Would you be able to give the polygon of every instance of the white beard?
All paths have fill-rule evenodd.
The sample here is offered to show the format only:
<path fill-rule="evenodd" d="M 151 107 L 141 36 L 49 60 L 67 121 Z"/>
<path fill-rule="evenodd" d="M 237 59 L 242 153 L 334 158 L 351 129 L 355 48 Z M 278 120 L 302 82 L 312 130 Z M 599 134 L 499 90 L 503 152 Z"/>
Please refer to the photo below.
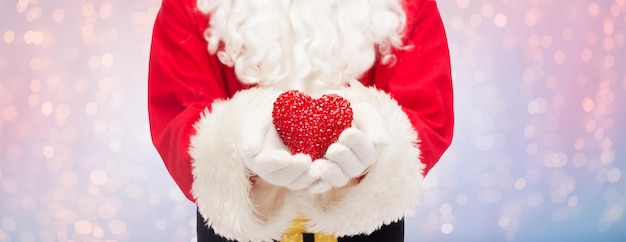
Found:
<path fill-rule="evenodd" d="M 374 63 L 378 54 L 384 64 L 393 64 L 392 48 L 402 48 L 402 38 L 406 20 L 401 0 L 198 0 L 198 8 L 211 16 L 208 30 L 204 33 L 209 44 L 208 48 L 211 53 L 217 55 L 222 63 L 229 66 L 234 66 L 237 77 L 243 84 L 256 84 L 260 86 L 272 86 L 282 90 L 297 89 L 315 95 L 324 90 L 338 88 L 364 74 Z"/>

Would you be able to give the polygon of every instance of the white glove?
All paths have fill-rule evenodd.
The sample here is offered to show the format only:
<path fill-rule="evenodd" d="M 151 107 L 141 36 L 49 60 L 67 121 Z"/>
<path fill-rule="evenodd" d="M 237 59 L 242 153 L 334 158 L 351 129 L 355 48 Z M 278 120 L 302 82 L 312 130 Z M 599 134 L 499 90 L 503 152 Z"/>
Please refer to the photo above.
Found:
<path fill-rule="evenodd" d="M 271 111 L 272 106 L 270 104 L 269 108 L 259 108 L 247 115 L 242 124 L 241 132 L 239 138 L 239 145 L 238 149 L 243 157 L 245 163 L 249 170 L 256 174 L 267 182 L 276 186 L 282 186 L 291 189 L 302 189 L 311 185 L 317 179 L 309 174 L 309 172 L 312 162 L 311 158 L 307 155 L 300 154 L 292 155 L 279 136 L 272 122 Z"/>
<path fill-rule="evenodd" d="M 387 130 L 383 124 L 382 118 L 378 111 L 370 104 L 366 103 L 358 103 L 352 105 L 354 116 L 353 127 L 344 130 L 340 135 L 338 141 L 329 147 L 324 157 L 313 162 L 311 169 L 311 174 L 315 177 L 319 177 L 319 180 L 309 188 L 309 192 L 314 193 L 323 193 L 334 187 L 340 187 L 344 186 L 353 178 L 359 177 L 366 173 L 367 169 L 374 163 L 378 155 L 377 146 L 388 143 L 388 137 Z"/>

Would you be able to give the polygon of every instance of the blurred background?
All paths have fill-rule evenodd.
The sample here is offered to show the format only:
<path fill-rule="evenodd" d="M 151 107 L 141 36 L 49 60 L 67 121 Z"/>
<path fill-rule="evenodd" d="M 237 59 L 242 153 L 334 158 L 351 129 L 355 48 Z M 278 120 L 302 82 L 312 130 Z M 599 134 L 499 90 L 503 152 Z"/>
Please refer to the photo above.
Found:
<path fill-rule="evenodd" d="M 453 145 L 427 177 L 428 192 L 413 216 L 407 218 L 407 241 L 626 241 L 626 145 L 626 0 L 439 0 L 439 7 L 448 31 L 454 74 L 457 125 Z M 169 176 L 150 142 L 146 106 L 146 77 L 151 28 L 161 1 L 85 0 L 57 1 L 29 0 L 1 0 L 0 8 L 0 241 L 195 241 L 195 206 L 186 200 Z"/>

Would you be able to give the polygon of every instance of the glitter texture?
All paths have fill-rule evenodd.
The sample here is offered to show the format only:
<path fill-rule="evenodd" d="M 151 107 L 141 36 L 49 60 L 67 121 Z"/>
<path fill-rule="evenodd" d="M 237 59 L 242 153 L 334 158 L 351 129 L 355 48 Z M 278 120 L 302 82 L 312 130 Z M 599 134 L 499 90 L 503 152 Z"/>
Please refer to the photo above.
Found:
<path fill-rule="evenodd" d="M 279 135 L 285 144 L 294 154 L 299 153 L 308 154 L 314 160 L 323 157 L 327 149 L 332 143 L 336 142 L 341 132 L 351 125 L 353 118 L 353 113 L 349 101 L 335 94 L 328 94 L 316 99 L 302 92 L 292 90 L 283 93 L 276 99 L 272 113 L 273 118 L 273 122 Z"/>

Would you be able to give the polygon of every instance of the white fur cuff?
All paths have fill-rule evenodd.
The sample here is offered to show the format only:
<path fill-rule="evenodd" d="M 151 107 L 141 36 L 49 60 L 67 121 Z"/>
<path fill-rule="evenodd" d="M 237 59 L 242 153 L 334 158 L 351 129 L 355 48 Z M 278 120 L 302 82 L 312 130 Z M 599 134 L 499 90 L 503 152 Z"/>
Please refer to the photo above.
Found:
<path fill-rule="evenodd" d="M 255 209 L 255 205 L 250 195 L 251 187 L 249 175 L 242 156 L 236 149 L 243 117 L 252 110 L 260 105 L 271 105 L 279 93 L 266 89 L 254 88 L 245 91 L 241 91 L 228 101 L 216 101 L 212 106 L 212 111 L 206 111 L 195 125 L 196 135 L 191 138 L 189 152 L 192 158 L 192 171 L 194 178 L 192 186 L 192 193 L 197 203 L 200 212 L 207 220 L 207 225 L 212 226 L 216 233 L 226 238 L 241 241 L 267 241 L 278 240 L 283 232 L 289 227 L 293 218 L 297 216 L 296 211 L 287 201 L 272 217 L 261 217 Z M 285 200 L 291 200 L 288 195 Z"/>
<path fill-rule="evenodd" d="M 372 88 L 366 88 L 359 84 L 356 84 L 337 93 L 353 103 L 364 102 L 372 104 L 380 113 L 390 138 L 388 144 L 379 146 L 378 154 L 368 173 L 360 183 L 351 187 L 335 190 L 335 199 L 322 199 L 313 195 L 303 200 L 305 207 L 302 211 L 305 217 L 309 219 L 308 227 L 311 232 L 319 232 L 341 236 L 345 236 L 361 234 L 369 234 L 378 229 L 383 225 L 397 221 L 412 211 L 416 205 L 422 192 L 421 186 L 423 179 L 422 173 L 423 165 L 419 159 L 418 136 L 406 114 L 402 110 L 398 103 L 387 94 Z"/>

